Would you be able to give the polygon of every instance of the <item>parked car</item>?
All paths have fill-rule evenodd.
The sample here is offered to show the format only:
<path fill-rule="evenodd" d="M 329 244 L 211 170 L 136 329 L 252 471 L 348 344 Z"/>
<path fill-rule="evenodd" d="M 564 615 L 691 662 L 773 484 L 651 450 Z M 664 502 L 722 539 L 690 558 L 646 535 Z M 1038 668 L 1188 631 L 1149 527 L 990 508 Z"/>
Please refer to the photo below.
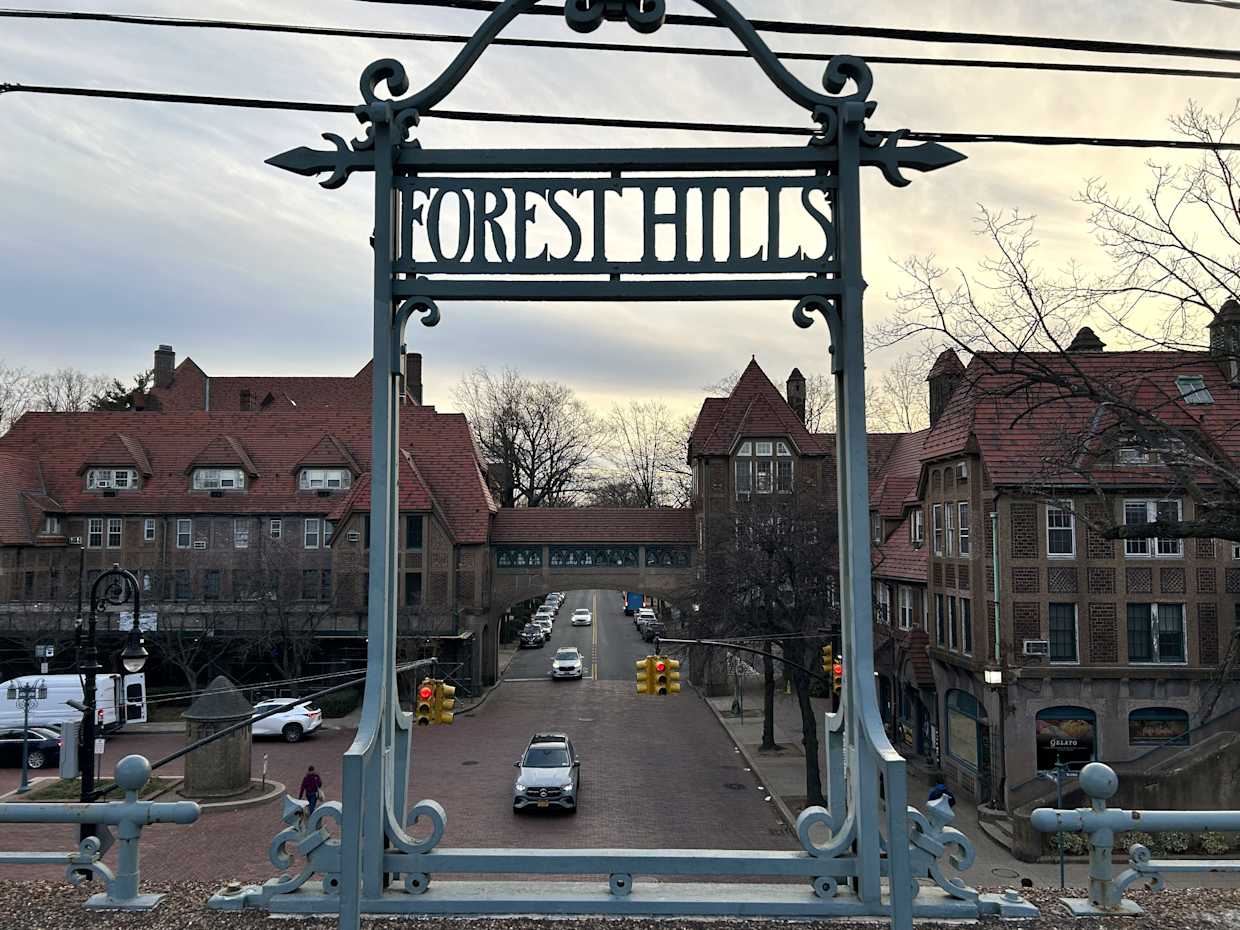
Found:
<path fill-rule="evenodd" d="M 44 768 L 58 763 L 62 744 L 60 734 L 50 728 L 40 727 L 31 727 L 27 730 L 17 729 L 0 730 L 0 765 L 12 767 L 20 767 L 22 763 L 23 743 L 23 734 L 28 733 L 27 767 L 32 770 Z"/>
<path fill-rule="evenodd" d="M 514 764 L 518 771 L 513 788 L 513 813 L 529 808 L 542 809 L 557 808 L 576 813 L 580 788 L 580 761 L 571 742 L 564 733 L 551 733 L 532 736 L 522 758 Z"/>
<path fill-rule="evenodd" d="M 666 630 L 665 624 L 659 621 L 649 621 L 643 624 L 641 631 L 642 639 L 647 642 L 651 642 L 657 637 L 661 637 L 665 634 Z"/>
<path fill-rule="evenodd" d="M 545 616 L 536 616 L 532 622 L 542 631 L 544 642 L 549 641 L 551 637 L 553 629 L 553 624 L 550 618 Z"/>
<path fill-rule="evenodd" d="M 640 630 L 643 622 L 657 620 L 657 616 L 652 608 L 640 608 L 634 616 L 635 627 Z"/>
<path fill-rule="evenodd" d="M 554 623 L 556 613 L 555 609 L 544 604 L 543 606 L 539 607 L 534 615 L 536 619 L 544 617 L 551 622 Z"/>
<path fill-rule="evenodd" d="M 552 677 L 557 679 L 566 678 L 582 679 L 583 675 L 583 658 L 577 647 L 561 647 L 554 656 L 552 666 Z"/>
<path fill-rule="evenodd" d="M 252 736 L 281 736 L 289 743 L 299 742 L 302 738 L 320 727 L 322 723 L 322 711 L 318 706 L 308 702 L 299 702 L 296 706 L 282 713 L 275 714 L 252 724 Z M 254 714 L 257 715 L 292 702 L 295 698 L 277 698 L 262 701 L 254 706 Z"/>
<path fill-rule="evenodd" d="M 574 610 L 571 620 L 572 626 L 586 626 L 592 624 L 592 614 L 589 608 L 578 608 Z"/>
<path fill-rule="evenodd" d="M 519 648 L 542 648 L 546 641 L 546 637 L 543 632 L 540 626 L 534 623 L 530 623 L 521 629 L 518 638 L 518 642 Z"/>

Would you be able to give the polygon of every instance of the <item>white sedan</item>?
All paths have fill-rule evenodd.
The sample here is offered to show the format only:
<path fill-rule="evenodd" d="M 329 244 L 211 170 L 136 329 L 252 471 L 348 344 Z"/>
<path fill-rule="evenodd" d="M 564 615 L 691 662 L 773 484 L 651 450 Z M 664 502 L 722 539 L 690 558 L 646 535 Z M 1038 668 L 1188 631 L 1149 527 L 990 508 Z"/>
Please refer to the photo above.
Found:
<path fill-rule="evenodd" d="M 282 736 L 284 740 L 290 743 L 297 743 L 306 735 L 320 727 L 322 723 L 322 711 L 318 706 L 308 702 L 300 702 L 295 707 L 257 721 L 252 725 L 252 736 Z M 288 704 L 296 699 L 288 698 L 278 698 L 260 702 L 253 707 L 255 716 Z"/>
<path fill-rule="evenodd" d="M 573 611 L 571 621 L 571 625 L 576 626 L 586 626 L 592 624 L 592 614 L 589 608 L 578 608 Z"/>

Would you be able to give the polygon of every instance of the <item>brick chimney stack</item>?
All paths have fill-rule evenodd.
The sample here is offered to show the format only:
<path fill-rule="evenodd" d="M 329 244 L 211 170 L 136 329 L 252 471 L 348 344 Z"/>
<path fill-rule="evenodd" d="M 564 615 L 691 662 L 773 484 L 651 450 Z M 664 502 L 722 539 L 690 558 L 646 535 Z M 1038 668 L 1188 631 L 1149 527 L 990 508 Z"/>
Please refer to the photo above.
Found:
<path fill-rule="evenodd" d="M 422 366 L 422 357 L 420 353 L 406 353 L 405 360 L 405 391 L 415 405 L 423 405 Z"/>
<path fill-rule="evenodd" d="M 171 345 L 160 344 L 154 353 L 154 387 L 162 389 L 170 388 L 173 384 L 176 355 Z"/>
<path fill-rule="evenodd" d="M 929 420 L 932 427 L 936 424 L 945 410 L 952 395 L 965 376 L 965 369 L 953 349 L 946 349 L 938 357 L 926 379 L 929 384 Z"/>
<path fill-rule="evenodd" d="M 786 384 L 786 397 L 789 405 L 803 423 L 806 419 L 806 380 L 798 368 L 794 368 L 790 374 Z"/>

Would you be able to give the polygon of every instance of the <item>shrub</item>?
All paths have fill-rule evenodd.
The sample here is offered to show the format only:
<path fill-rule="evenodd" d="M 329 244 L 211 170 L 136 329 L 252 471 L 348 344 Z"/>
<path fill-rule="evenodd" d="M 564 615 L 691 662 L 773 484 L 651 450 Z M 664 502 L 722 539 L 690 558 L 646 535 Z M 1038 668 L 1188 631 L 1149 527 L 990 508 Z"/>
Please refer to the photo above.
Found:
<path fill-rule="evenodd" d="M 323 712 L 324 718 L 336 718 L 346 716 L 358 707 L 363 692 L 358 688 L 347 689 L 324 697 L 316 702 Z"/>
<path fill-rule="evenodd" d="M 1051 851 L 1057 853 L 1061 847 L 1066 855 L 1086 855 L 1089 849 L 1088 838 L 1083 834 L 1062 832 L 1049 837 Z"/>
<path fill-rule="evenodd" d="M 1140 844 L 1152 849 L 1155 844 L 1155 838 L 1153 834 L 1139 831 L 1132 831 L 1117 834 L 1115 842 L 1115 848 L 1125 851 L 1134 844 Z"/>
<path fill-rule="evenodd" d="M 1155 837 L 1155 850 L 1162 853 L 1180 854 L 1188 851 L 1192 843 L 1193 836 L 1187 832 L 1177 831 L 1158 833 Z"/>
<path fill-rule="evenodd" d="M 1197 835 L 1197 845 L 1201 852 L 1213 856 L 1218 856 L 1228 852 L 1230 844 L 1227 839 L 1221 832 L 1208 831 Z"/>

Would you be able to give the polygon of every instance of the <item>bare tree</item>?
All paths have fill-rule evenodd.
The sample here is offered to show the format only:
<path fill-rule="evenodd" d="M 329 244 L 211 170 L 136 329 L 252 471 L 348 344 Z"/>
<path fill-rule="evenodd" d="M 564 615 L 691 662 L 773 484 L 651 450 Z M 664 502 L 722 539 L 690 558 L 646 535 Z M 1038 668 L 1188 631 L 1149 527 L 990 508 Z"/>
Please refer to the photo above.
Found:
<path fill-rule="evenodd" d="M 589 468 L 603 440 L 600 424 L 588 408 L 567 386 L 554 382 L 529 380 L 510 368 L 494 376 L 486 368 L 479 368 L 464 377 L 453 393 L 465 413 L 487 460 L 506 465 L 513 479 L 514 495 L 518 506 L 552 506 L 570 503 L 589 488 Z"/>
<path fill-rule="evenodd" d="M 587 499 L 590 506 L 601 507 L 634 508 L 645 506 L 641 501 L 641 494 L 633 482 L 626 478 L 607 477 L 593 484 L 588 491 Z"/>
<path fill-rule="evenodd" d="M 672 502 L 676 477 L 687 470 L 683 420 L 678 420 L 663 402 L 653 401 L 631 401 L 626 405 L 614 405 L 606 421 L 608 440 L 607 454 L 616 475 L 634 489 L 637 507 L 655 507 Z"/>
<path fill-rule="evenodd" d="M 760 636 L 779 644 L 782 657 L 794 664 L 789 667 L 802 718 L 802 738 L 805 750 L 807 804 L 824 804 L 818 753 L 818 719 L 810 700 L 811 677 L 804 669 L 809 668 L 828 630 L 837 626 L 838 555 L 834 509 L 818 497 L 799 495 L 794 500 L 774 502 L 760 501 L 711 519 L 707 532 L 708 550 L 695 599 L 701 606 L 700 616 L 707 632 L 725 636 Z M 767 664 L 764 745 L 773 746 L 773 672 Z"/>
<path fill-rule="evenodd" d="M 0 360 L 0 435 L 3 435 L 30 405 L 30 375 L 25 369 L 8 367 Z"/>
<path fill-rule="evenodd" d="M 915 432 L 928 426 L 928 413 L 925 398 L 925 381 L 928 368 L 923 352 L 915 351 L 902 356 L 883 373 L 876 387 L 867 399 L 867 423 L 871 429 L 890 433 Z"/>
<path fill-rule="evenodd" d="M 220 666 L 240 651 L 241 647 L 240 641 L 234 636 L 217 635 L 218 617 L 210 611 L 210 606 L 205 606 L 203 613 L 205 618 L 203 627 L 173 629 L 166 626 L 148 637 L 163 661 L 175 667 L 185 680 L 186 687 L 195 696 L 203 685 L 203 677 L 213 668 Z"/>
<path fill-rule="evenodd" d="M 55 371 L 34 376 L 30 382 L 30 399 L 31 409 L 50 412 L 77 412 L 91 409 L 91 401 L 97 395 L 107 390 L 109 384 L 107 376 L 87 374 L 75 368 L 62 368 Z"/>

